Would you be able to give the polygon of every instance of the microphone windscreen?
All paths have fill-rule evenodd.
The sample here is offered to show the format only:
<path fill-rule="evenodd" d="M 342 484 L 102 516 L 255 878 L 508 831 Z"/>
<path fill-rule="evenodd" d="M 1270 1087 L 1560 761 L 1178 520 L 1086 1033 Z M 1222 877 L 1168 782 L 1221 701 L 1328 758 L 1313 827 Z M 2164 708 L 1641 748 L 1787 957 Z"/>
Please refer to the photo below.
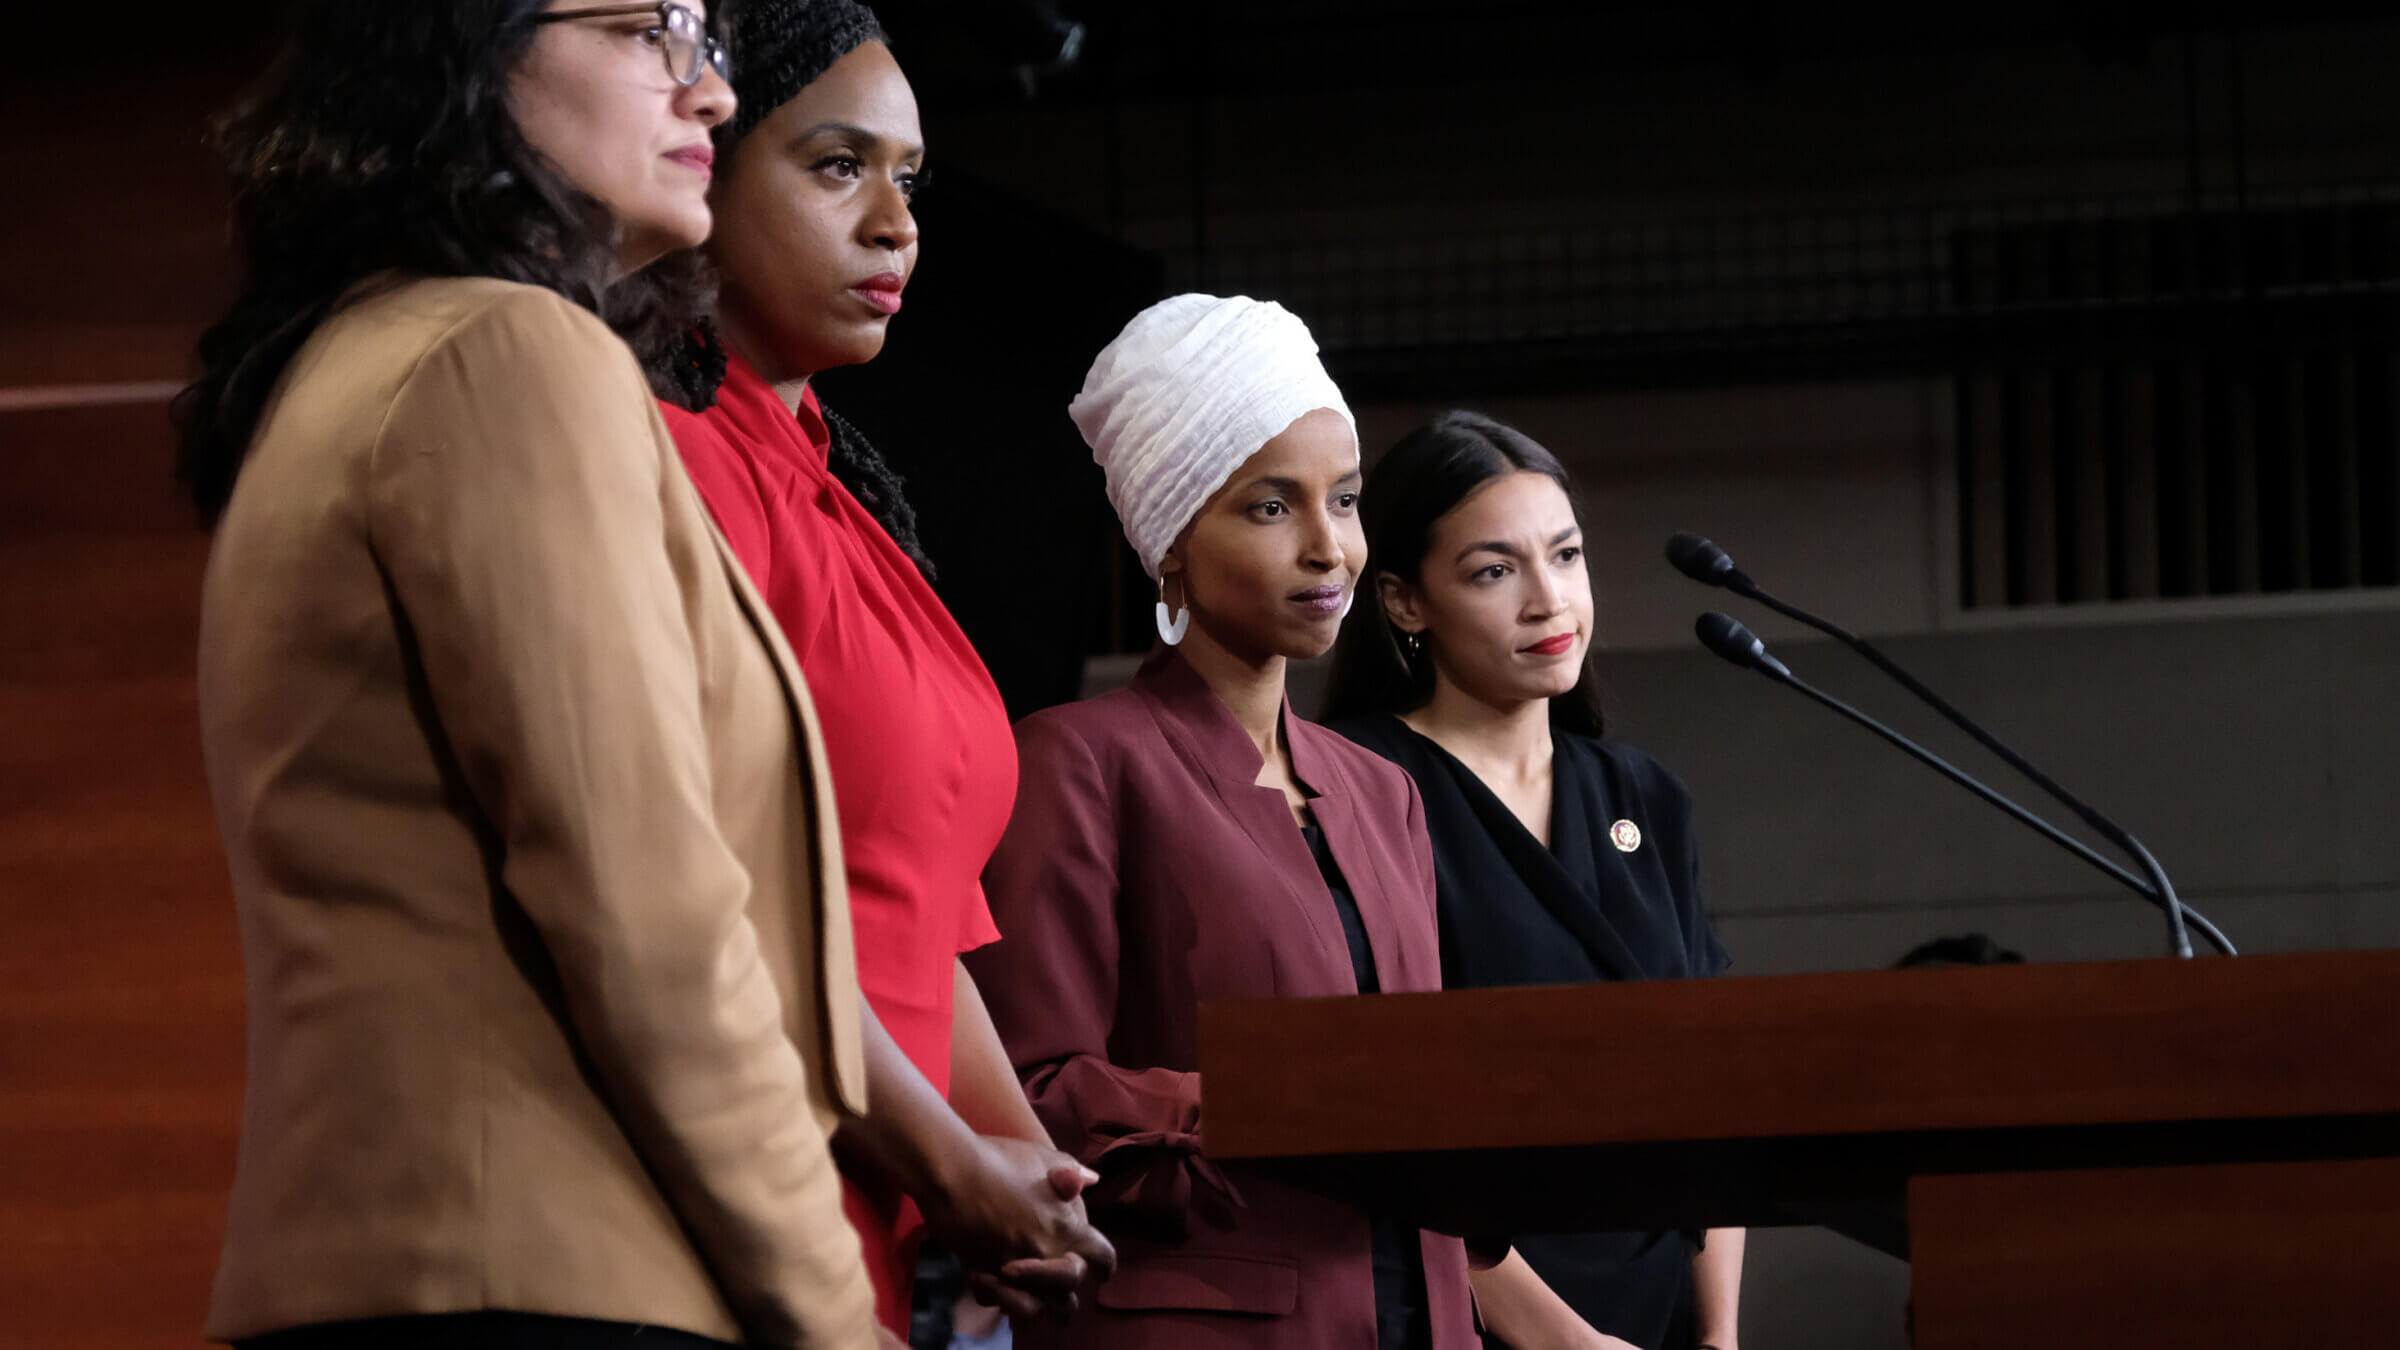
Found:
<path fill-rule="evenodd" d="M 1708 612 L 1699 616 L 1695 623 L 1695 634 L 1703 645 L 1723 659 L 1742 667 L 1755 667 L 1764 645 L 1740 622 L 1721 612 Z"/>
<path fill-rule="evenodd" d="M 1665 555 L 1670 563 L 1686 576 L 1707 585 L 1722 585 L 1734 568 L 1729 555 L 1711 540 L 1689 532 L 1677 532 L 1666 542 Z"/>

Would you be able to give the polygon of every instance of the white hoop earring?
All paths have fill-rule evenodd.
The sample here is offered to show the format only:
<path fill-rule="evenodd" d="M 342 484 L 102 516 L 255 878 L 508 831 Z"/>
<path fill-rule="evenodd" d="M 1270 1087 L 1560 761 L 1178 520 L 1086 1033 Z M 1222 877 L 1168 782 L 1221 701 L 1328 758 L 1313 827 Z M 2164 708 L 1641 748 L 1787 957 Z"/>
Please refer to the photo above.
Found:
<path fill-rule="evenodd" d="M 1168 646 L 1179 645 L 1188 632 L 1191 615 L 1188 602 L 1180 614 L 1170 618 L 1170 611 L 1165 599 L 1165 582 L 1162 575 L 1158 584 L 1159 597 L 1154 610 L 1154 621 L 1160 640 Z"/>

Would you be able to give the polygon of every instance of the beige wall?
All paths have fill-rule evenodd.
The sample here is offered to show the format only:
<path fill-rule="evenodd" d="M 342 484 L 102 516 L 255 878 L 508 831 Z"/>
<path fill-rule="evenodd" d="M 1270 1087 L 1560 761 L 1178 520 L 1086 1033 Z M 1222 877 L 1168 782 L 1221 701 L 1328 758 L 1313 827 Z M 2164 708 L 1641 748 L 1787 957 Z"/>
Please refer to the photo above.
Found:
<path fill-rule="evenodd" d="M 1478 405 L 1542 439 L 1571 467 L 1587 516 L 1613 730 L 1658 755 L 1688 780 L 1703 805 L 1710 898 L 1743 969 L 1757 973 L 1875 967 L 1937 933 L 1978 927 L 2042 960 L 2143 956 L 2159 948 L 2151 913 L 2090 870 L 1825 710 L 1707 655 L 1690 637 L 1695 614 L 1720 608 L 1753 625 L 1804 677 L 1900 726 L 2020 798 L 2031 792 L 1854 657 L 1757 606 L 1681 578 L 1659 556 L 1664 537 L 1681 527 L 1711 535 L 1768 588 L 1877 639 L 1896 659 L 2149 843 L 2189 899 L 2204 906 L 2247 949 L 2286 950 L 2400 943 L 2400 717 L 2389 696 L 2400 667 L 2400 593 L 2381 591 L 1960 615 L 1952 598 L 1948 393 L 1937 381 L 1499 401 Z M 1434 409 L 1384 405 L 1359 410 L 1370 455 Z"/>
<path fill-rule="evenodd" d="M 1939 622 L 1949 535 L 1943 494 L 1952 447 L 1947 381 L 1898 381 L 1473 401 L 1471 405 L 1525 431 L 1558 455 L 1574 478 L 1584 513 L 1604 644 L 1618 651 L 1690 645 L 1693 615 L 1723 599 L 1681 578 L 1663 561 L 1663 543 L 1679 529 L 1715 538 L 1764 584 L 1797 597 L 1822 597 L 1859 632 L 1922 632 Z M 1362 440 L 1372 456 L 1446 405 L 1380 405 L 1359 409 Z M 1763 618 L 1752 626 L 1770 638 L 1788 630 Z"/>
<path fill-rule="evenodd" d="M 1681 774 L 1699 800 L 1704 888 L 1738 975 L 1881 968 L 1927 938 L 1979 930 L 2039 961 L 2141 958 L 2164 950 L 2157 913 L 2084 866 L 1831 713 L 1699 650 L 1689 633 L 1696 612 L 1722 608 L 1754 626 L 1804 678 L 1891 721 L 2030 806 L 2032 792 L 1852 656 L 1729 594 L 1689 583 L 1660 560 L 1660 542 L 1679 527 L 1712 535 L 1769 588 L 1876 638 L 1897 660 L 2150 845 L 2183 893 L 2249 952 L 2400 946 L 2400 592 L 2173 603 L 1962 619 L 1951 602 L 1948 386 L 1936 381 L 1503 401 L 1478 405 L 1543 439 L 1579 478 L 1599 595 L 1612 728 Z M 1754 1233 L 1743 1338 L 1751 1350 L 1900 1350 L 1907 1266 L 1819 1229 Z M 1359 410 L 1370 454 L 1435 409 L 1379 406 Z M 1313 689 L 1321 669 L 1294 678 Z"/>

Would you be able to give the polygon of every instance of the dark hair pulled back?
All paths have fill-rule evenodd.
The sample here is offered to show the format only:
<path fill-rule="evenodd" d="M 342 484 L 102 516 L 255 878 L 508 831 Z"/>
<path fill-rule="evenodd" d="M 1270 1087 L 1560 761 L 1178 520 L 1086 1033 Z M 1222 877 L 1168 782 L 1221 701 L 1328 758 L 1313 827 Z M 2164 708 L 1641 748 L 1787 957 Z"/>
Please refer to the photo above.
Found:
<path fill-rule="evenodd" d="M 1460 410 L 1443 413 L 1398 441 L 1367 473 L 1360 498 L 1368 549 L 1363 599 L 1337 640 L 1323 713 L 1325 720 L 1405 713 L 1425 704 L 1434 694 L 1436 674 L 1430 655 L 1410 652 L 1378 598 L 1380 575 L 1388 573 L 1412 585 L 1420 584 L 1435 525 L 1475 491 L 1493 480 L 1521 471 L 1547 475 L 1572 497 L 1571 481 L 1557 458 L 1532 438 L 1484 414 Z M 1596 667 L 1588 645 L 1576 687 L 1549 701 L 1553 725 L 1590 736 L 1602 735 L 1603 719 Z"/>

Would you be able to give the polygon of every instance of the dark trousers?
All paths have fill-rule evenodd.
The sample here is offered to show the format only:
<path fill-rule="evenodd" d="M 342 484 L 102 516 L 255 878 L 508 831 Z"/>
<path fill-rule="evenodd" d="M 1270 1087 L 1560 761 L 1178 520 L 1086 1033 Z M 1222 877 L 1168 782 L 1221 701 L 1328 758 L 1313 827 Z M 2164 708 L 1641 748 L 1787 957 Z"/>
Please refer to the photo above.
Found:
<path fill-rule="evenodd" d="M 298 1327 L 236 1342 L 238 1350 L 738 1350 L 729 1343 L 678 1330 L 588 1319 L 499 1311 L 413 1315 Z"/>

